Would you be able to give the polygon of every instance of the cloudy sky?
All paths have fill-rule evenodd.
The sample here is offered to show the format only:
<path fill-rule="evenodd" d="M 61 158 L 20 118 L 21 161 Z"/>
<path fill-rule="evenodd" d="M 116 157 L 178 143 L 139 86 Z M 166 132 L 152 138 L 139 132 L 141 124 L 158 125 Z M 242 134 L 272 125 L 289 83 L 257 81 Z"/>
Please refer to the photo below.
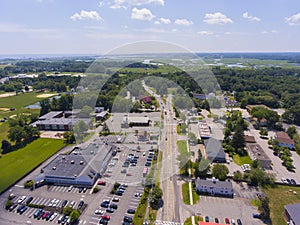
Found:
<path fill-rule="evenodd" d="M 294 0 L 105 0 L 101 1 L 96 0 L 0 0 L 0 54 L 104 54 L 119 46 L 139 41 L 152 40 L 170 42 L 195 52 L 273 52 L 300 51 L 300 0 Z"/>

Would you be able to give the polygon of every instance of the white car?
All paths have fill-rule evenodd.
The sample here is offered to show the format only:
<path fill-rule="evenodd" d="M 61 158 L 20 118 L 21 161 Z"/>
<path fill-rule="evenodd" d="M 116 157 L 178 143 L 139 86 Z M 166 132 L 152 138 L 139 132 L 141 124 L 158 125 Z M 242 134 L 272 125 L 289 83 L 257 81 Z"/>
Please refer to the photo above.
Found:
<path fill-rule="evenodd" d="M 96 211 L 95 209 L 95 214 L 98 215 L 103 215 L 104 212 L 102 210 L 98 209 Z"/>
<path fill-rule="evenodd" d="M 18 201 L 19 204 L 23 202 L 26 198 L 26 196 L 22 196 Z"/>
<path fill-rule="evenodd" d="M 49 220 L 52 221 L 55 219 L 58 214 L 56 213 L 54 213 L 50 218 Z"/>

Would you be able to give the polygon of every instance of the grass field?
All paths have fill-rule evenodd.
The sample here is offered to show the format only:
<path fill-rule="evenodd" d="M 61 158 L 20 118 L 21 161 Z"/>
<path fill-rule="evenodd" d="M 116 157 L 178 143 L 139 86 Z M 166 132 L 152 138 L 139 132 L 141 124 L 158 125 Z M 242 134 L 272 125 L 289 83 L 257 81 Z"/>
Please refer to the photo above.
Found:
<path fill-rule="evenodd" d="M 42 138 L 40 138 L 25 146 L 25 147 L 7 154 L 2 155 L 0 159 L 0 192 L 2 191 L 36 166 L 54 154 L 64 146 L 63 140 Z"/>
<path fill-rule="evenodd" d="M 187 152 L 187 144 L 185 140 L 179 140 L 181 141 L 177 141 L 178 152 L 181 154 L 186 154 Z"/>
<path fill-rule="evenodd" d="M 188 217 L 184 223 L 184 225 L 193 225 L 192 222 L 192 220 L 190 216 L 189 219 Z M 197 225 L 199 221 L 203 221 L 203 217 L 197 216 L 195 216 L 195 221 Z"/>
<path fill-rule="evenodd" d="M 42 93 L 29 92 L 31 93 L 19 94 L 16 96 L 12 96 L 8 97 L 0 98 L 0 108 L 14 108 L 17 110 L 11 111 L 10 110 L 6 111 L 0 110 L 0 119 L 4 118 L 5 117 L 9 118 L 10 116 L 15 115 L 19 113 L 32 113 L 34 112 L 39 113 L 40 109 L 28 109 L 24 108 L 25 106 L 30 105 L 42 100 L 42 98 L 40 98 L 36 97 Z M 7 134 L 9 127 L 8 122 L 3 122 L 5 123 L 0 123 L 0 140 L 7 139 Z M 53 94 L 51 93 L 46 93 L 49 94 Z"/>
<path fill-rule="evenodd" d="M 190 205 L 190 201 L 189 188 L 189 184 L 187 183 L 183 183 L 182 186 L 182 194 L 183 202 L 188 205 Z M 197 201 L 198 203 L 200 197 L 199 196 L 194 189 L 192 190 L 193 204 L 197 204 Z"/>
<path fill-rule="evenodd" d="M 244 164 L 250 164 L 251 166 L 252 161 L 250 157 L 251 156 L 246 155 L 248 156 L 240 156 L 236 154 L 234 155 L 233 156 L 233 160 L 236 164 L 240 166 Z"/>
<path fill-rule="evenodd" d="M 269 205 L 271 212 L 272 225 L 279 225 L 286 224 L 283 214 L 284 214 L 284 205 L 298 203 L 300 202 L 300 187 L 293 187 L 287 186 L 279 185 L 275 188 L 271 188 L 265 189 L 265 192 L 269 199 Z M 293 191 L 296 191 L 297 194 L 293 194 Z"/>

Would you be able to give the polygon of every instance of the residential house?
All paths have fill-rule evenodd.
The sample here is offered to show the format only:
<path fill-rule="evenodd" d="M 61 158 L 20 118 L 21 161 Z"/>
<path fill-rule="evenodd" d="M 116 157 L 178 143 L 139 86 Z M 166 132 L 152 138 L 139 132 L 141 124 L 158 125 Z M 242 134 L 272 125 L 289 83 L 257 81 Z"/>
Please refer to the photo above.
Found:
<path fill-rule="evenodd" d="M 300 225 L 300 203 L 296 203 L 298 204 L 292 204 L 284 206 L 284 216 L 288 224 L 293 225 Z"/>
<path fill-rule="evenodd" d="M 291 139 L 287 133 L 280 131 L 281 132 L 276 132 L 275 137 L 275 141 L 276 139 L 278 141 L 278 145 L 284 147 L 288 147 L 289 149 L 293 149 L 295 146 L 295 142 Z"/>

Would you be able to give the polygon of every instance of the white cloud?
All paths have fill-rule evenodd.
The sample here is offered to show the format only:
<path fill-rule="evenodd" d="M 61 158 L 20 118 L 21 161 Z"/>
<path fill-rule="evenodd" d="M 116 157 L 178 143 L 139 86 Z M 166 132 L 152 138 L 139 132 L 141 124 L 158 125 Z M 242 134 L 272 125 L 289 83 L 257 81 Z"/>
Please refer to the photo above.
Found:
<path fill-rule="evenodd" d="M 298 13 L 293 15 L 289 17 L 287 17 L 285 18 L 286 24 L 287 22 L 290 26 L 299 25 L 300 25 L 300 13 Z"/>
<path fill-rule="evenodd" d="M 158 24 L 170 24 L 171 22 L 171 20 L 166 18 L 161 18 L 153 23 Z"/>
<path fill-rule="evenodd" d="M 210 13 L 205 14 L 205 16 L 203 22 L 207 23 L 208 24 L 215 24 L 222 25 L 226 24 L 233 23 L 233 21 L 225 15 L 219 12 L 215 13 L 210 14 Z"/>
<path fill-rule="evenodd" d="M 211 31 L 199 31 L 198 34 L 203 35 L 212 35 L 215 34 Z"/>
<path fill-rule="evenodd" d="M 249 20 L 250 21 L 259 22 L 261 19 L 255 16 L 248 15 L 250 14 L 248 12 L 244 12 L 242 16 L 244 17 L 242 18 Z"/>
<path fill-rule="evenodd" d="M 232 34 L 230 33 L 232 32 L 226 32 L 223 34 L 228 35 Z"/>
<path fill-rule="evenodd" d="M 177 25 L 189 26 L 193 25 L 193 22 L 186 19 L 176 19 L 174 23 Z"/>
<path fill-rule="evenodd" d="M 71 16 L 70 19 L 75 20 L 73 21 L 78 20 L 102 20 L 102 19 L 99 14 L 95 11 L 89 11 L 81 10 L 81 12 L 80 13 L 76 13 Z"/>
<path fill-rule="evenodd" d="M 278 31 L 273 29 L 274 30 L 265 30 L 260 33 L 264 34 L 268 34 L 272 33 L 275 34 L 273 33 L 278 33 Z"/>
<path fill-rule="evenodd" d="M 126 8 L 126 6 L 139 6 L 153 3 L 164 6 L 165 2 L 164 0 L 114 0 L 114 3 L 109 7 L 113 9 Z"/>
<path fill-rule="evenodd" d="M 141 9 L 133 8 L 131 13 L 131 17 L 132 19 L 141 20 L 149 21 L 153 19 L 155 17 L 151 12 L 149 9 L 143 8 Z"/>

